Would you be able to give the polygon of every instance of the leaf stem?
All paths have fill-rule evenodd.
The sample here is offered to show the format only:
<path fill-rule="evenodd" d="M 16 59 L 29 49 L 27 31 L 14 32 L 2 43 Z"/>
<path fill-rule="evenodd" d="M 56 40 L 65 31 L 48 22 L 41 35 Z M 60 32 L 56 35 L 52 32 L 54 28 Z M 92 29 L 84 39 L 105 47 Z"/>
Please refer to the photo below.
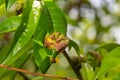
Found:
<path fill-rule="evenodd" d="M 18 72 L 30 74 L 34 76 L 42 76 L 52 78 L 54 78 L 66 80 L 77 80 L 79 79 L 70 78 L 58 76 L 55 76 L 47 74 L 42 74 L 33 72 L 29 72 L 29 71 L 17 68 L 11 67 L 12 66 L 8 66 L 1 64 L 0 65 L 1 68 L 5 68 L 11 70 L 17 71 Z"/>

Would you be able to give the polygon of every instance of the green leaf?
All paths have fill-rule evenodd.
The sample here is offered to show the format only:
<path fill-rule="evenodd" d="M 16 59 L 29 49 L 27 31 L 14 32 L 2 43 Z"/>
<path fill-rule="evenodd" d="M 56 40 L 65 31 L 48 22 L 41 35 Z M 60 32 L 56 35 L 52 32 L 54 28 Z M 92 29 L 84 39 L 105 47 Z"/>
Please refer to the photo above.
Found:
<path fill-rule="evenodd" d="M 42 8 L 41 16 L 40 17 L 37 28 L 36 29 L 34 37 L 34 54 L 36 62 L 43 74 L 44 73 L 45 73 L 48 68 L 49 68 L 50 64 L 50 60 L 48 56 L 47 56 L 49 52 L 49 49 L 47 53 L 46 51 L 47 49 L 42 46 L 44 46 L 43 41 L 44 43 L 44 38 L 48 31 L 49 31 L 49 33 L 53 32 L 53 29 L 49 29 L 51 28 L 49 27 L 53 28 L 51 27 L 52 25 L 50 19 L 50 18 L 46 9 L 44 8 Z"/>
<path fill-rule="evenodd" d="M 20 40 L 19 37 L 23 34 L 25 38 L 27 32 L 29 33 L 30 31 L 29 31 L 30 28 L 28 30 L 26 28 L 27 27 L 27 23 L 28 23 L 29 15 L 30 15 L 30 12 L 32 7 L 32 4 L 33 4 L 33 0 L 27 0 L 26 4 L 25 5 L 24 9 L 23 9 L 23 15 L 22 16 L 21 22 L 18 28 L 18 27 L 16 32 L 14 36 L 14 38 L 9 50 L 8 50 L 8 54 L 10 54 L 13 49 L 14 48 L 18 40 Z M 31 23 L 32 21 L 30 22 L 29 23 L 31 23 L 33 25 L 33 24 Z M 24 32 L 25 30 L 26 29 L 26 32 Z M 33 18 L 31 20 L 34 20 Z M 31 25 L 29 25 L 30 27 Z M 24 40 L 25 40 L 26 38 Z M 32 17 L 32 16 L 31 16 Z M 33 27 L 34 28 L 34 27 Z M 24 32 L 24 33 L 23 33 Z M 16 47 L 17 47 L 17 46 Z"/>
<path fill-rule="evenodd" d="M 23 54 L 14 64 L 15 69 L 16 68 L 20 68 L 26 61 L 26 59 L 27 61 L 30 56 L 30 53 L 25 53 L 27 54 Z M 10 71 L 9 75 L 10 74 L 11 75 L 10 80 L 14 80 L 15 76 L 17 72 L 15 71 Z"/>
<path fill-rule="evenodd" d="M 69 45 L 68 46 L 70 50 L 72 46 L 73 47 L 79 56 L 80 54 L 80 50 L 79 45 L 72 40 L 69 40 Z"/>
<path fill-rule="evenodd" d="M 119 46 L 119 44 L 113 43 L 107 43 L 109 44 L 104 44 L 97 48 L 96 50 L 103 49 L 105 49 L 109 52 L 115 48 Z"/>
<path fill-rule="evenodd" d="M 82 76 L 83 80 L 93 80 L 94 76 L 94 72 L 92 66 L 88 65 L 90 64 L 84 63 L 83 63 L 80 71 Z"/>
<path fill-rule="evenodd" d="M 8 59 L 10 60 L 5 60 L 4 63 L 1 64 L 9 65 L 8 66 L 12 64 L 19 59 L 22 55 L 26 53 L 31 49 L 33 45 L 30 43 L 32 43 L 31 39 L 29 42 L 28 40 L 28 43 L 22 47 L 22 49 L 18 51 L 16 55 L 11 57 L 11 58 Z M 0 78 L 3 77 L 3 76 L 7 70 L 5 69 L 0 68 Z M 6 61 L 6 62 L 5 63 L 5 61 Z"/>
<path fill-rule="evenodd" d="M 40 50 L 39 48 L 38 55 L 35 55 L 36 62 L 42 72 L 42 73 L 46 73 L 47 69 L 49 68 L 51 64 L 50 59 L 50 55 L 52 55 L 52 50 L 50 50 L 46 48 L 41 48 Z M 42 54 L 39 54 L 40 53 Z"/>
<path fill-rule="evenodd" d="M 50 57 L 52 57 L 54 59 L 57 55 L 58 53 L 53 50 L 47 49 L 44 47 L 44 39 L 47 34 L 50 34 L 54 32 L 59 32 L 63 34 L 66 34 L 67 30 L 67 27 L 66 20 L 63 14 L 56 4 L 52 2 L 48 1 L 44 1 L 46 2 L 42 5 L 42 9 L 41 16 L 38 23 L 39 23 L 35 32 L 34 39 L 34 54 L 36 61 L 36 62 L 40 69 L 42 73 L 46 73 L 46 72 L 52 63 L 50 61 Z"/>
<path fill-rule="evenodd" d="M 21 17 L 17 16 L 12 16 L 14 17 L 10 17 L 5 20 L 4 21 L 0 23 L 0 34 L 2 34 L 10 32 L 15 31 L 20 24 L 21 20 Z"/>
<path fill-rule="evenodd" d="M 110 71 L 106 74 L 106 76 L 100 78 L 99 80 L 120 80 L 120 66 L 119 66 L 115 68 Z"/>
<path fill-rule="evenodd" d="M 52 33 L 54 31 L 52 25 L 51 21 L 50 16 L 49 16 L 47 11 L 46 8 L 43 7 L 41 11 L 41 15 L 36 29 L 34 37 L 35 40 L 33 40 L 37 43 L 38 43 L 42 44 L 40 45 L 43 46 L 44 38 L 47 33 L 47 32 Z"/>
<path fill-rule="evenodd" d="M 103 60 L 101 65 L 95 78 L 96 79 L 105 75 L 105 73 L 109 72 L 111 70 L 116 67 L 120 66 L 120 47 L 116 47 L 118 48 L 113 49 Z"/>
<path fill-rule="evenodd" d="M 14 38 L 12 45 L 10 47 L 10 49 L 9 49 L 7 58 L 4 60 L 2 64 L 10 65 L 14 63 L 14 62 L 24 54 L 24 51 L 27 51 L 30 47 L 31 49 L 32 43 L 31 38 L 33 35 L 35 31 L 39 16 L 39 14 L 36 15 L 33 9 L 32 12 L 31 9 L 27 9 L 30 10 L 26 12 L 26 11 L 24 12 L 25 14 L 24 13 L 22 18 L 26 21 L 25 22 L 21 21 L 21 25 L 20 26 L 17 30 L 15 35 Z M 31 0 L 30 1 L 28 0 L 27 4 L 30 4 L 25 6 L 29 6 L 25 8 L 31 8 L 32 6 L 33 1 Z M 0 75 L 4 74 L 5 71 L 0 70 Z M 40 9 L 37 11 L 38 14 Z M 29 15 L 29 14 L 30 14 L 30 18 Z M 23 18 L 28 18 L 26 19 Z M 27 13 L 29 12 L 31 13 Z M 28 19 L 29 18 L 29 20 Z"/>
<path fill-rule="evenodd" d="M 61 8 L 57 8 L 59 7 L 53 2 L 47 1 L 45 1 L 45 6 L 48 11 L 49 16 L 51 17 L 51 22 L 53 26 L 54 30 L 54 32 L 59 32 L 63 34 L 66 34 L 67 30 L 67 23 L 65 17 L 63 13 L 60 9 Z"/>
<path fill-rule="evenodd" d="M 33 45 L 31 39 L 27 44 L 23 46 L 21 50 L 19 50 L 15 56 L 13 56 L 10 58 L 5 59 L 3 63 L 1 64 L 10 65 L 11 65 L 16 61 L 23 55 L 25 54 L 31 49 Z M 7 69 L 0 69 L 0 78 L 5 74 L 6 70 Z"/>
<path fill-rule="evenodd" d="M 7 52 L 9 48 L 9 46 L 7 46 L 3 48 L 0 50 L 0 62 L 1 64 L 7 54 Z"/>
<path fill-rule="evenodd" d="M 39 23 L 37 28 L 35 32 L 36 32 L 35 35 L 35 40 L 38 44 L 39 42 L 42 46 L 43 44 L 40 43 L 43 43 L 44 39 L 44 38 L 47 33 L 60 32 L 64 34 L 66 34 L 67 30 L 67 26 L 65 17 L 61 11 L 57 6 L 55 3 L 51 2 L 47 1 L 49 2 L 45 2 L 45 7 L 43 4 L 43 6 L 40 19 L 38 23 Z M 52 9 L 53 8 L 55 9 Z"/>
<path fill-rule="evenodd" d="M 34 17 L 35 13 L 34 15 L 32 10 L 30 16 L 30 17 L 28 21 L 27 28 L 26 28 L 24 33 L 23 31 L 23 34 L 19 37 L 17 42 L 14 47 L 10 53 L 10 54 L 5 61 L 5 62 L 2 63 L 6 63 L 8 61 L 10 64 L 9 59 L 10 59 L 16 55 L 17 53 L 17 51 L 18 53 L 20 49 L 30 40 L 34 33 L 36 28 L 37 23 Z M 16 35 L 19 31 L 19 28 L 17 33 L 16 31 Z M 16 37 L 15 35 L 14 40 Z M 38 17 L 39 17 L 39 16 L 38 15 Z M 32 23 L 31 24 L 31 22 L 32 22 Z M 13 41 L 13 43 L 14 43 L 14 42 Z"/>
<path fill-rule="evenodd" d="M 16 0 L 5 0 L 6 8 L 7 10 L 13 5 Z"/>

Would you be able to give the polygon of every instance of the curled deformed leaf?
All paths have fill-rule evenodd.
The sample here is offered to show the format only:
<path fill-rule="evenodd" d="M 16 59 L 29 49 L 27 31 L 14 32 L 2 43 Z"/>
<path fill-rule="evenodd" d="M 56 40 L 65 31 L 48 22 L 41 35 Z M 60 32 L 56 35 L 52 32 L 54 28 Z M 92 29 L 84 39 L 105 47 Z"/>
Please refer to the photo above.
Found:
<path fill-rule="evenodd" d="M 58 52 L 63 52 L 64 50 L 67 46 L 69 42 L 69 39 L 62 34 L 59 33 L 59 32 L 55 32 L 51 34 L 46 37 L 44 43 L 45 46 L 51 49 L 54 49 Z"/>

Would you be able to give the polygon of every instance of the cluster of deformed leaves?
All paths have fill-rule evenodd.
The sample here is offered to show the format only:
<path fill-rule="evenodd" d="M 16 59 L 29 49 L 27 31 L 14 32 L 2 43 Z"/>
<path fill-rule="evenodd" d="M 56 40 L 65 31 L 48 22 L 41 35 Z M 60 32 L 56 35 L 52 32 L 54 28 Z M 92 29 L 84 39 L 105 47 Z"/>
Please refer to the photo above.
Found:
<path fill-rule="evenodd" d="M 44 46 L 49 48 L 50 49 L 54 49 L 58 52 L 60 53 L 64 51 L 68 44 L 69 43 L 69 39 L 64 36 L 65 35 L 58 33 L 60 32 L 56 32 L 46 37 L 44 42 Z"/>

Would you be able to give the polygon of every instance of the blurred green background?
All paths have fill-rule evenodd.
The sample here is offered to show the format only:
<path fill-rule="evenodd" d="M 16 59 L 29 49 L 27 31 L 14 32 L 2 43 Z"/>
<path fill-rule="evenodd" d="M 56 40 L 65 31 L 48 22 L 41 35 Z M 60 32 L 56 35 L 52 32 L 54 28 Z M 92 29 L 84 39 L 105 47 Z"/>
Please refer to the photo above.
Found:
<path fill-rule="evenodd" d="M 81 51 L 81 53 L 87 53 L 89 49 L 93 49 L 104 43 L 112 43 L 110 42 L 120 43 L 120 0 L 54 0 L 55 3 L 61 8 L 65 15 L 68 23 L 67 28 L 68 29 L 67 36 L 78 44 Z M 47 74 L 50 74 L 60 76 L 64 76 L 76 78 L 76 76 L 65 57 L 61 54 L 58 56 L 58 60 L 59 60 L 57 64 L 53 64 L 48 71 Z M 0 35 L 0 49 L 4 48 L 7 44 L 9 44 L 12 39 L 14 34 L 12 33 L 8 33 L 4 35 Z M 38 71 L 35 64 L 34 60 L 31 57 L 24 65 L 22 68 L 33 72 Z M 0 13 L 0 21 L 2 21 L 8 17 L 12 15 L 14 15 L 14 6 L 9 12 L 9 14 L 5 12 L 4 13 L 6 14 L 2 15 Z M 32 78 L 32 80 L 40 80 L 41 77 L 34 77 L 30 75 L 25 74 L 21 74 L 28 78 Z M 70 56 L 72 58 L 77 54 L 74 49 L 72 49 L 68 52 Z M 16 80 L 23 80 L 19 73 L 16 78 Z M 44 78 L 46 79 L 44 80 L 58 80 L 56 79 Z M 3 80 L 7 80 L 8 77 L 6 75 L 5 79 L 1 79 Z M 66 50 L 68 50 L 67 48 Z M 32 51 L 31 52 L 32 54 Z"/>

